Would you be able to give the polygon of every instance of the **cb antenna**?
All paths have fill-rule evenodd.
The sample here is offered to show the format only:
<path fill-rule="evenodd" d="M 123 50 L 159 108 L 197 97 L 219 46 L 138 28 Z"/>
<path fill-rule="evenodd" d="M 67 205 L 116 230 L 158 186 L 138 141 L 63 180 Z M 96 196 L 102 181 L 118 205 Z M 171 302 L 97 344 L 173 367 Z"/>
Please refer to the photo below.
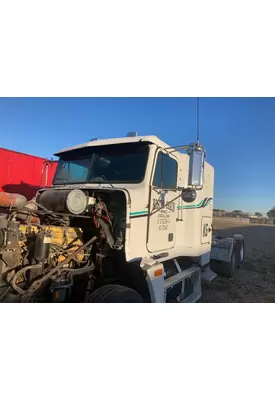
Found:
<path fill-rule="evenodd" d="M 197 105 L 196 109 L 197 119 L 197 144 L 199 144 L 200 135 L 199 128 L 199 98 L 197 98 L 197 102 L 196 103 Z"/>

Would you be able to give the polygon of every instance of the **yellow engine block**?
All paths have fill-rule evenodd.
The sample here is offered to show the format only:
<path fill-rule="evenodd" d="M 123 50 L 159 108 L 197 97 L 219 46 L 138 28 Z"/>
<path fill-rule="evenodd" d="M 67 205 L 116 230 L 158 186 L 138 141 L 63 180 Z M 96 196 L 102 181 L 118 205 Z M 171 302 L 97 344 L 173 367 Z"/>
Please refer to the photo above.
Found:
<path fill-rule="evenodd" d="M 51 243 L 63 247 L 63 248 L 70 247 L 67 251 L 66 255 L 60 255 L 58 262 L 62 262 L 68 255 L 72 253 L 79 248 L 79 246 L 83 244 L 83 233 L 80 228 L 68 227 L 53 226 L 41 226 L 46 231 L 51 233 Z M 32 234 L 35 238 L 36 233 L 38 233 L 39 229 L 37 226 L 31 225 L 30 226 L 21 224 L 20 227 L 20 231 L 27 237 Z M 76 256 L 77 261 L 82 261 L 84 257 L 84 250 Z M 22 241 L 21 245 L 25 244 Z"/>

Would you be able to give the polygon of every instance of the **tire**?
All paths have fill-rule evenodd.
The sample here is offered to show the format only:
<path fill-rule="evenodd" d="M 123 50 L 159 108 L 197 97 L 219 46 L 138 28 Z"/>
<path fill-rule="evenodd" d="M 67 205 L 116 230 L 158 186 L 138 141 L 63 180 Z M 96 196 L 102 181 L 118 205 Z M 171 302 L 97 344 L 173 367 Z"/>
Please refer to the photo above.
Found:
<path fill-rule="evenodd" d="M 139 293 L 132 289 L 125 286 L 109 284 L 101 287 L 95 290 L 88 298 L 88 302 L 97 303 L 142 303 L 143 300 Z"/>
<path fill-rule="evenodd" d="M 240 269 L 243 264 L 245 259 L 245 250 L 244 237 L 240 234 L 234 234 L 233 237 L 234 238 L 236 242 L 234 250 L 235 251 L 236 259 L 236 267 Z"/>
<path fill-rule="evenodd" d="M 235 247 L 232 252 L 232 254 L 230 262 L 227 262 L 215 260 L 211 261 L 211 268 L 213 271 L 214 272 L 223 277 L 231 278 L 235 275 L 236 269 L 236 256 Z"/>

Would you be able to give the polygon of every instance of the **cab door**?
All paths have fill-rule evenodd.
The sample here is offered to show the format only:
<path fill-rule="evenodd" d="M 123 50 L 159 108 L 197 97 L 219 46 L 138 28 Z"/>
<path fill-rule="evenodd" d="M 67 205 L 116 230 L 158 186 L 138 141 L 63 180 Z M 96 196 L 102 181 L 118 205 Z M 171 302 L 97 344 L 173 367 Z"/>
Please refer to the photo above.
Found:
<path fill-rule="evenodd" d="M 149 203 L 149 207 L 147 245 L 148 252 L 154 252 L 167 250 L 175 247 L 176 237 L 177 205 L 177 200 L 173 201 L 178 196 L 177 185 L 177 181 L 178 163 L 176 158 L 163 152 L 159 151 L 156 157 L 155 168 L 150 188 Z"/>

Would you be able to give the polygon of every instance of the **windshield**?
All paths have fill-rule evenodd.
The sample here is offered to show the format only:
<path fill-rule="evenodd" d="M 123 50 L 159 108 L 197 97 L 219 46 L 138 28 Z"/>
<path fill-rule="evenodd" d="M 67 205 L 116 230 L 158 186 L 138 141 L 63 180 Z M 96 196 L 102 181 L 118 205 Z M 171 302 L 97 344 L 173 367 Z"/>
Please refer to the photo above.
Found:
<path fill-rule="evenodd" d="M 67 152 L 61 155 L 58 164 L 53 184 L 59 185 L 66 184 L 93 182 L 130 183 L 140 183 L 144 178 L 149 151 L 148 143 L 142 142 L 119 144 L 88 147 Z"/>

